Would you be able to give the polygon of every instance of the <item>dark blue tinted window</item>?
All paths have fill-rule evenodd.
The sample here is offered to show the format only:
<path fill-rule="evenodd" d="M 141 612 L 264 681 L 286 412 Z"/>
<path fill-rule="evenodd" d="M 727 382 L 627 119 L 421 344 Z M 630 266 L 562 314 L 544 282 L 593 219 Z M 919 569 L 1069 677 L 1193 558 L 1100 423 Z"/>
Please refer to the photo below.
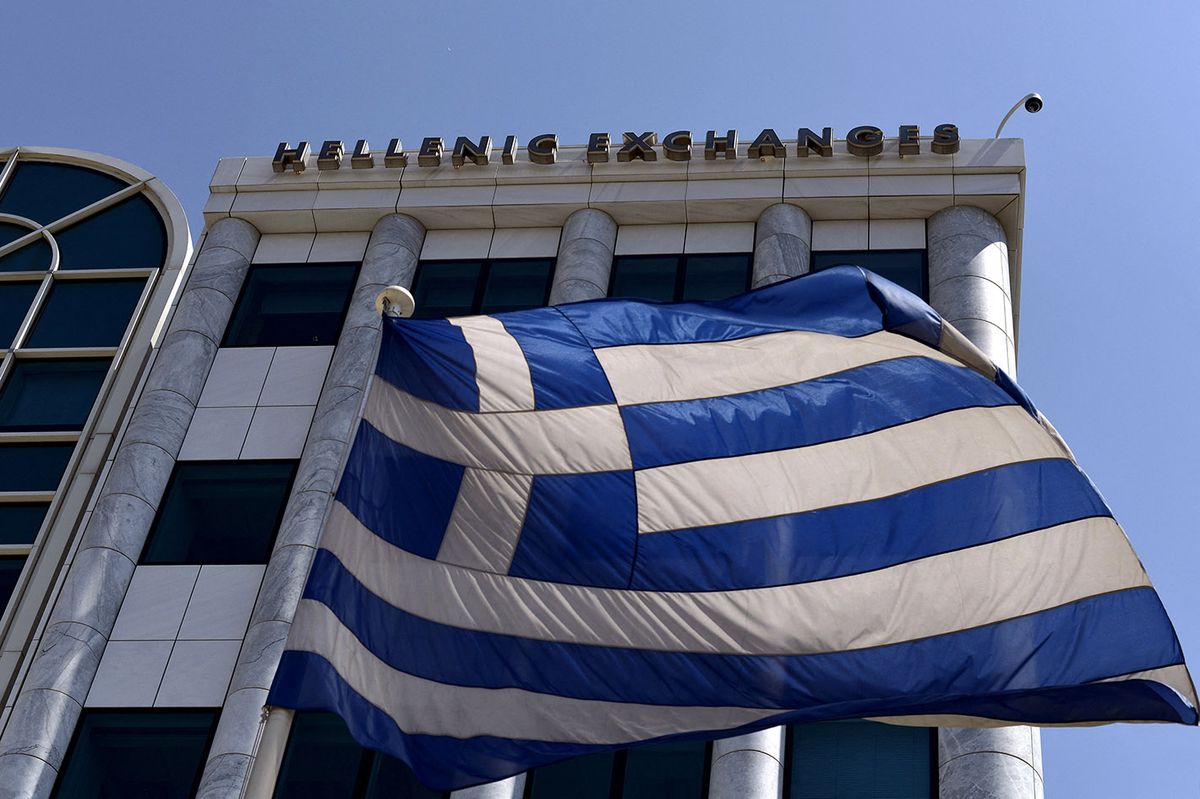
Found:
<path fill-rule="evenodd" d="M 157 268 L 162 266 L 166 256 L 166 234 L 164 226 L 155 207 L 144 195 L 138 194 L 54 234 L 60 250 L 60 270 Z"/>
<path fill-rule="evenodd" d="M 0 258 L 0 272 L 17 272 L 44 271 L 49 269 L 52 259 L 52 253 L 49 245 L 44 238 L 38 237 L 37 239 L 24 245 Z"/>
<path fill-rule="evenodd" d="M 0 558 L 0 614 L 4 611 L 14 591 L 22 569 L 26 560 L 25 556 L 5 556 Z"/>
<path fill-rule="evenodd" d="M 640 746 L 625 751 L 626 758 L 622 783 L 621 799 L 703 799 L 707 760 L 707 744 L 703 741 L 673 741 Z"/>
<path fill-rule="evenodd" d="M 354 285 L 358 269 L 358 263 L 311 265 L 256 265 L 250 269 L 224 340 L 224 346 L 291 346 L 336 344 Z"/>
<path fill-rule="evenodd" d="M 534 769 L 527 774 L 525 799 L 703 799 L 706 792 L 706 778 L 709 749 L 706 741 L 672 741 L 581 757 Z"/>
<path fill-rule="evenodd" d="M 610 296 L 644 299 L 667 302 L 711 300 L 722 299 L 745 292 L 749 288 L 752 260 L 750 254 L 694 254 L 666 256 L 654 255 L 621 256 L 614 259 Z"/>
<path fill-rule="evenodd" d="M 221 462 L 182 462 L 177 465 L 166 490 L 164 498 L 141 560 L 142 564 L 250 564 L 267 562 L 288 495 L 295 469 L 295 462 L 225 461 Z"/>
<path fill-rule="evenodd" d="M 20 161 L 17 165 L 0 200 L 0 212 L 24 217 L 47 225 L 68 214 L 85 207 L 126 187 L 125 181 L 79 166 L 53 163 Z"/>
<path fill-rule="evenodd" d="M 48 505 L 41 503 L 0 503 L 0 545 L 28 545 L 33 543 L 48 509 Z"/>
<path fill-rule="evenodd" d="M 617 752 L 605 752 L 572 759 L 534 769 L 527 774 L 525 799 L 611 799 Z"/>
<path fill-rule="evenodd" d="M 34 231 L 26 226 L 5 222 L 0 222 L 0 246 L 8 244 Z"/>
<path fill-rule="evenodd" d="M 927 263 L 925 250 L 873 250 L 867 251 L 818 252 L 812 254 L 812 268 L 814 272 L 845 264 L 860 266 L 873 272 L 899 285 L 923 299 L 927 299 Z"/>
<path fill-rule="evenodd" d="M 503 260 L 481 260 L 431 261 L 422 262 L 415 279 L 413 289 L 416 306 L 415 318 L 440 318 L 478 314 L 500 313 L 544 306 L 548 300 L 554 267 L 554 259 L 507 259 Z"/>
<path fill-rule="evenodd" d="M 34 444 L 7 444 L 0 446 L 0 491 L 14 492 L 49 491 L 56 489 L 74 448 L 74 443 L 38 443 Z"/>
<path fill-rule="evenodd" d="M 717 255 L 697 254 L 685 256 L 682 295 L 678 298 L 685 301 L 713 300 L 722 299 L 742 293 L 749 289 L 751 260 L 750 254 Z"/>
<path fill-rule="evenodd" d="M 48 297 L 32 327 L 30 335 L 23 343 L 23 347 L 46 348 L 87 347 L 110 347 L 119 345 L 146 283 L 144 278 L 112 280 L 55 280 Z M 86 324 L 80 324 L 82 309 L 86 309 Z"/>
<path fill-rule="evenodd" d="M 109 367 L 109 359 L 55 359 L 42 361 L 18 360 L 0 392 L 0 431 L 28 431 L 79 430 L 83 427 Z"/>
<path fill-rule="evenodd" d="M 937 796 L 934 774 L 936 742 L 936 731 L 928 728 L 896 726 L 864 721 L 851 721 L 792 726 L 788 732 L 786 799 L 930 799 Z"/>
<path fill-rule="evenodd" d="M 199 783 L 209 742 L 217 720 L 217 710 L 132 712 L 84 710 L 54 794 L 59 799 L 103 799 L 121 797 L 152 797 L 156 799 L 187 799 L 193 795 Z"/>
<path fill-rule="evenodd" d="M 18 328 L 25 317 L 41 283 L 36 282 L 0 282 L 0 349 L 10 348 Z"/>
<path fill-rule="evenodd" d="M 527 309 L 544 306 L 548 300 L 554 263 L 553 259 L 515 259 L 511 260 L 494 260 L 488 262 L 486 280 L 478 312 L 488 314 Z"/>
<path fill-rule="evenodd" d="M 295 715 L 274 795 L 275 799 L 443 799 L 450 794 L 426 789 L 402 761 L 361 747 L 350 736 L 343 721 L 332 713 L 300 712 Z"/>
<path fill-rule="evenodd" d="M 680 256 L 619 256 L 614 261 L 611 283 L 610 296 L 628 298 L 634 298 L 668 302 L 676 298 Z"/>

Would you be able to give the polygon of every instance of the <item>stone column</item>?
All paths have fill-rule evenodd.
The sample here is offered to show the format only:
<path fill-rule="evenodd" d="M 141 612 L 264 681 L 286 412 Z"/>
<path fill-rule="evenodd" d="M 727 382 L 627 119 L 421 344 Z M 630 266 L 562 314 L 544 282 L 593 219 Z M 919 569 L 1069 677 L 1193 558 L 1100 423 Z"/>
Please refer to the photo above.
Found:
<path fill-rule="evenodd" d="M 523 773 L 506 779 L 456 791 L 451 794 L 452 799 L 519 799 L 524 793 L 526 775 Z"/>
<path fill-rule="evenodd" d="M 0 797 L 29 799 L 49 796 L 81 712 L 203 387 L 259 239 L 259 232 L 247 222 L 233 218 L 220 220 L 209 230 L 110 469 L 50 617 L 0 743 Z"/>
<path fill-rule="evenodd" d="M 554 278 L 549 301 L 551 305 L 607 297 L 618 226 L 609 215 L 597 209 L 582 209 L 573 213 L 567 220 L 561 235 Z"/>
<path fill-rule="evenodd" d="M 752 288 L 758 288 L 789 278 L 808 273 L 811 267 L 812 222 L 808 214 L 798 206 L 781 203 L 769 207 L 760 214 L 756 225 Z"/>
<path fill-rule="evenodd" d="M 784 727 L 774 727 L 760 732 L 714 741 L 709 781 L 709 799 L 778 799 L 783 789 Z M 807 273 L 811 263 L 811 220 L 806 212 L 798 206 L 780 203 L 769 207 L 759 215 L 756 226 L 752 287 L 757 288 Z"/>
<path fill-rule="evenodd" d="M 992 215 L 976 207 L 960 206 L 943 209 L 927 221 L 930 304 L 1006 372 L 1013 376 L 1016 367 L 1006 238 L 1002 227 Z M 1039 729 L 1021 726 L 989 729 L 940 728 L 938 758 L 941 799 L 1034 799 L 1042 796 L 1042 771 Z"/>
<path fill-rule="evenodd" d="M 196 799 L 224 799 L 238 796 L 247 775 L 262 710 L 280 658 L 334 492 L 340 467 L 353 435 L 360 403 L 373 367 L 380 337 L 381 319 L 373 304 L 378 293 L 389 285 L 411 285 L 426 231 L 419 221 L 396 213 L 380 220 L 372 232 L 348 312 L 326 377 L 273 551 L 233 675 Z"/>

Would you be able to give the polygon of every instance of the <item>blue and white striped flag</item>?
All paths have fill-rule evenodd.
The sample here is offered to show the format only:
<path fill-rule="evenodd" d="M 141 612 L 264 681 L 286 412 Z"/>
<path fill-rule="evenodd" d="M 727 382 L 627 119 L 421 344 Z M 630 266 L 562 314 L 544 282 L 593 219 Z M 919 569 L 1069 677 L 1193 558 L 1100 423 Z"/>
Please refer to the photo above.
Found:
<path fill-rule="evenodd" d="M 611 299 L 498 315 L 424 321 L 385 319 L 382 350 L 364 412 L 269 699 L 271 706 L 337 711 L 359 743 L 404 758 L 427 785 L 446 790 L 495 779 L 565 757 L 673 736 L 727 734 L 783 723 L 866 717 L 925 724 L 1081 724 L 1129 720 L 1197 723 L 1195 693 L 1173 628 L 1123 532 L 1059 438 L 1016 385 L 925 304 L 888 281 L 845 266 L 719 302 L 666 305 Z"/>

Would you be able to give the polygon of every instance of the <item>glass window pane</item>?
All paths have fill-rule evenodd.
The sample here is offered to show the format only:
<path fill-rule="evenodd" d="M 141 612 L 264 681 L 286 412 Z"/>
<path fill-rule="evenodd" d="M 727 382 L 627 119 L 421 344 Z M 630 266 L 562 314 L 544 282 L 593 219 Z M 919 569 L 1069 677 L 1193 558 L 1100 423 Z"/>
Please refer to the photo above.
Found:
<path fill-rule="evenodd" d="M 812 254 L 812 271 L 819 271 L 839 265 L 846 264 L 861 266 L 899 285 L 923 299 L 927 299 L 926 276 L 926 250 L 877 250 L 869 251 L 818 252 Z"/>
<path fill-rule="evenodd" d="M 0 201 L 0 212 L 24 217 L 46 225 L 126 187 L 125 181 L 79 166 L 55 163 L 20 161 L 17 166 Z"/>
<path fill-rule="evenodd" d="M 10 348 L 18 328 L 25 317 L 41 283 L 40 282 L 0 282 L 0 349 Z"/>
<path fill-rule="evenodd" d="M 366 791 L 361 795 L 362 799 L 448 799 L 450 793 L 431 790 L 419 782 L 409 767 L 401 760 L 379 753 L 374 753 Z"/>
<path fill-rule="evenodd" d="M 523 259 L 519 260 L 499 260 L 489 262 L 487 282 L 478 312 L 486 314 L 512 311 L 544 306 L 548 298 L 554 261 L 550 259 Z"/>
<path fill-rule="evenodd" d="M 934 736 L 929 728 L 905 727 L 862 721 L 848 721 L 793 726 L 789 738 L 789 774 L 788 799 L 930 799 L 932 786 Z"/>
<path fill-rule="evenodd" d="M 675 297 L 677 272 L 680 258 L 676 256 L 620 256 L 614 260 L 612 288 L 609 295 L 615 297 L 636 298 L 660 301 L 672 301 Z"/>
<path fill-rule="evenodd" d="M 684 284 L 681 300 L 686 301 L 715 300 L 727 298 L 748 291 L 750 283 L 751 259 L 750 254 L 734 254 L 730 255 L 691 255 L 686 257 Z"/>
<path fill-rule="evenodd" d="M 25 226 L 7 222 L 0 222 L 0 246 L 8 244 L 30 233 L 34 230 Z"/>
<path fill-rule="evenodd" d="M 243 564 L 266 563 L 288 495 L 295 469 L 295 462 L 229 461 L 216 463 L 184 462 L 178 464 L 171 479 L 141 560 L 142 564 Z"/>
<path fill-rule="evenodd" d="M 76 444 L 68 443 L 11 444 L 0 446 L 0 491 L 51 491 L 56 489 Z"/>
<path fill-rule="evenodd" d="M 474 313 L 476 293 L 483 264 L 479 261 L 428 261 L 420 264 L 413 292 L 416 306 L 414 318 L 440 318 L 465 315 Z"/>
<path fill-rule="evenodd" d="M 333 713 L 298 712 L 295 716 L 282 763 L 274 795 L 274 799 L 354 799 L 355 789 L 365 760 L 364 751 L 351 737 L 342 720 Z"/>
<path fill-rule="evenodd" d="M 704 778 L 707 764 L 707 743 L 703 741 L 671 741 L 662 743 L 639 746 L 628 750 L 624 773 L 622 799 L 703 799 Z"/>
<path fill-rule="evenodd" d="M 154 206 L 144 195 L 138 194 L 54 234 L 60 250 L 60 270 L 157 268 L 162 266 L 166 255 L 166 232 L 162 221 Z"/>
<path fill-rule="evenodd" d="M 96 799 L 100 797 L 152 797 L 156 799 L 189 799 L 198 786 L 208 746 L 217 718 L 217 711 L 130 712 L 85 710 L 81 718 L 55 794 L 58 799 Z"/>
<path fill-rule="evenodd" d="M 48 348 L 117 346 L 121 340 L 146 283 L 144 278 L 114 280 L 55 280 L 48 297 L 32 327 L 30 335 L 23 343 L 23 347 Z M 80 315 L 86 309 L 87 325 L 79 324 Z"/>
<path fill-rule="evenodd" d="M 0 272 L 45 271 L 49 269 L 52 259 L 52 250 L 44 238 L 40 237 L 32 242 L 21 246 L 16 250 L 0 257 Z"/>
<path fill-rule="evenodd" d="M 22 569 L 26 560 L 26 556 L 6 556 L 0 558 L 0 614 L 4 611 L 14 591 Z"/>
<path fill-rule="evenodd" d="M 604 752 L 576 758 L 536 768 L 527 774 L 528 787 L 526 795 L 527 799 L 609 799 L 616 752 Z"/>
<path fill-rule="evenodd" d="M 43 361 L 18 360 L 0 393 L 0 431 L 81 430 L 89 414 L 109 367 L 109 359 L 56 359 Z"/>
<path fill-rule="evenodd" d="M 341 264 L 262 266 L 251 267 L 224 341 L 224 346 L 292 346 L 336 344 L 357 274 L 358 264 L 345 263 Z"/>
<path fill-rule="evenodd" d="M 48 510 L 48 505 L 43 503 L 0 503 L 0 545 L 27 545 L 33 543 Z"/>

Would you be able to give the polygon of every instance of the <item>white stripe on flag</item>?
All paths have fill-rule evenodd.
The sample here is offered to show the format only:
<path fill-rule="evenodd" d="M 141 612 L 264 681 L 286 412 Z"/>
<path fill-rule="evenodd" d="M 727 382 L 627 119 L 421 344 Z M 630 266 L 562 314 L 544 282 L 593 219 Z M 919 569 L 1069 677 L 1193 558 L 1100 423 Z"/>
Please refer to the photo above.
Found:
<path fill-rule="evenodd" d="M 635 472 L 640 534 L 691 528 L 783 515 L 890 496 L 922 486 L 1006 464 L 1068 455 L 1020 405 L 961 409 L 856 437 L 793 449 L 669 465 Z"/>
<path fill-rule="evenodd" d="M 465 340 L 475 353 L 475 375 L 479 392 L 480 412 L 533 410 L 535 406 L 533 389 L 529 366 L 517 341 L 504 327 L 501 321 L 490 316 L 472 316 L 448 319 L 448 321 L 462 330 Z"/>
<path fill-rule="evenodd" d="M 503 574 L 508 571 L 523 525 L 532 483 L 532 476 L 467 468 L 464 473 L 458 497 L 437 556 L 437 560 L 469 568 Z"/>
<path fill-rule="evenodd" d="M 496 689 L 450 685 L 421 678 L 396 670 L 369 652 L 326 606 L 312 600 L 300 600 L 287 644 L 290 650 L 310 652 L 323 656 L 358 694 L 393 718 L 406 733 L 467 738 L 486 735 L 517 739 L 607 745 L 649 739 L 688 730 L 731 728 L 780 714 L 780 709 L 724 707 L 681 707 L 578 699 L 512 688 Z"/>
<path fill-rule="evenodd" d="M 1091 518 L 870 572 L 809 583 L 721 592 L 663 592 L 594 588 L 503 576 L 424 559 L 393 546 L 363 527 L 341 503 L 335 503 L 321 543 L 370 591 L 388 603 L 433 622 L 461 628 L 552 641 L 663 651 L 799 655 L 872 647 L 950 633 L 1045 610 L 1100 594 L 1148 585 L 1148 581 L 1122 530 L 1110 517 Z"/>
<path fill-rule="evenodd" d="M 737 394 L 807 381 L 853 368 L 904 357 L 921 356 L 957 366 L 964 365 L 949 356 L 905 336 L 883 331 L 858 338 L 802 331 L 788 331 L 729 341 L 676 344 L 615 346 L 595 350 L 620 405 L 689 400 Z"/>
<path fill-rule="evenodd" d="M 479 414 L 454 410 L 416 398 L 375 376 L 363 413 L 367 422 L 393 440 L 425 454 L 457 464 L 489 470 L 528 474 L 568 474 L 631 469 L 631 458 L 625 432 L 617 405 L 602 405 L 563 409 Z"/>

